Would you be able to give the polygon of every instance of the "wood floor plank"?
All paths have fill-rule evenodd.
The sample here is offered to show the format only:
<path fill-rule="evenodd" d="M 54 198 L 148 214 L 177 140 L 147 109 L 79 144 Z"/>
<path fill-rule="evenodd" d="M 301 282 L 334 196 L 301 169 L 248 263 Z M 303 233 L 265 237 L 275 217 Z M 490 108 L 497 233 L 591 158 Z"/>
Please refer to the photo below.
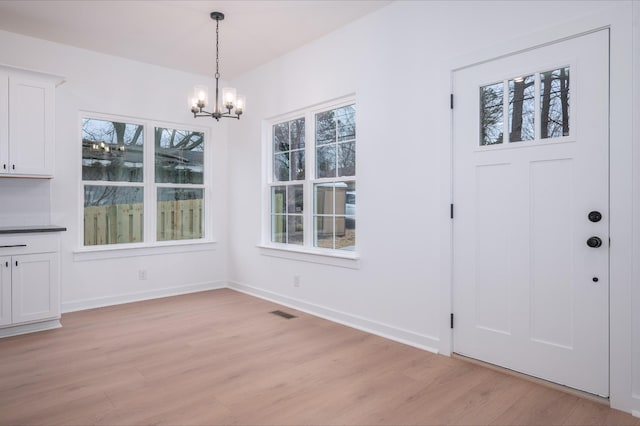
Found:
<path fill-rule="evenodd" d="M 640 419 L 593 402 L 526 380 L 454 358 L 436 355 L 227 289 L 64 314 L 62 329 L 0 339 L 0 425 L 205 425 L 226 424 L 251 425 L 350 424 L 385 425 L 393 424 L 506 425 L 640 425 Z M 288 320 L 268 313 L 277 309 L 293 313 L 297 318 Z"/>

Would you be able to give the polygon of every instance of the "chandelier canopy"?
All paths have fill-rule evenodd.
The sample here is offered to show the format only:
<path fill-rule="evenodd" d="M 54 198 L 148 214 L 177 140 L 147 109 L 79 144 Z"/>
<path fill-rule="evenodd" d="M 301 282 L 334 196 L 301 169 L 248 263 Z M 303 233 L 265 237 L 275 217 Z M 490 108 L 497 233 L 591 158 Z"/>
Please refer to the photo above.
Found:
<path fill-rule="evenodd" d="M 208 87 L 201 85 L 194 86 L 193 95 L 190 99 L 190 107 L 194 117 L 210 117 L 214 118 L 218 121 L 222 118 L 234 118 L 239 119 L 243 113 L 245 108 L 246 100 L 243 95 L 236 95 L 236 89 L 229 87 L 223 88 L 221 98 L 219 95 L 219 80 L 220 76 L 219 69 L 219 22 L 224 19 L 224 14 L 220 12 L 211 12 L 210 17 L 216 21 L 216 59 L 215 86 L 215 96 L 212 112 L 206 111 L 207 105 L 209 105 Z"/>

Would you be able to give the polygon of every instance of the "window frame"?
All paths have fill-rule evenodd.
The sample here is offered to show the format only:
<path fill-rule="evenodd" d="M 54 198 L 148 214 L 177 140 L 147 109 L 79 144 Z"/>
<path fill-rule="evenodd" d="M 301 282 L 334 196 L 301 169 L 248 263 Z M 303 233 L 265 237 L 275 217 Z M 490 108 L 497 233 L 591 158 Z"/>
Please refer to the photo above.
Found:
<path fill-rule="evenodd" d="M 212 196 L 213 174 L 212 170 L 213 158 L 210 128 L 201 126 L 128 116 L 79 110 L 77 124 L 77 141 L 82 141 L 82 124 L 84 119 L 91 119 L 143 125 L 143 182 L 108 181 L 100 180 L 91 181 L 82 179 L 82 143 L 77 144 L 78 151 L 76 164 L 78 176 L 78 217 L 79 231 L 77 237 L 77 249 L 73 252 L 82 260 L 83 254 L 88 253 L 87 260 L 95 258 L 91 253 L 102 252 L 110 252 L 109 257 L 119 257 L 118 252 L 134 255 L 138 252 L 142 255 L 164 252 L 178 246 L 190 246 L 194 249 L 207 249 L 217 242 L 213 236 L 213 203 Z M 90 245 L 84 245 L 84 185 L 106 186 L 139 187 L 143 188 L 143 242 Z M 204 133 L 203 184 L 155 183 L 155 128 L 165 128 Z M 159 188 L 173 188 L 202 189 L 204 198 L 203 212 L 203 221 L 204 233 L 202 238 L 159 241 L 157 237 L 157 194 Z"/>
<path fill-rule="evenodd" d="M 357 103 L 355 95 L 350 95 L 344 97 L 273 117 L 263 120 L 263 185 L 262 224 L 261 241 L 258 245 L 262 250 L 262 254 L 277 257 L 354 268 L 359 268 L 358 238 L 353 250 L 314 247 L 315 211 L 314 189 L 316 184 L 339 182 L 354 182 L 357 186 L 357 149 L 356 147 L 356 174 L 352 176 L 343 176 L 316 178 L 316 142 L 315 138 L 316 124 L 316 114 L 355 104 L 357 112 Z M 301 118 L 305 118 L 305 180 L 278 181 L 274 179 L 274 168 L 273 161 L 274 155 L 273 126 L 279 123 L 295 120 Z M 271 238 L 272 227 L 271 195 L 272 187 L 302 184 L 304 193 L 303 222 L 303 245 L 273 242 Z M 356 135 L 355 142 L 357 147 L 357 141 L 358 116 L 356 112 Z M 356 207 L 355 221 L 357 227 L 358 221 L 358 209 Z"/>

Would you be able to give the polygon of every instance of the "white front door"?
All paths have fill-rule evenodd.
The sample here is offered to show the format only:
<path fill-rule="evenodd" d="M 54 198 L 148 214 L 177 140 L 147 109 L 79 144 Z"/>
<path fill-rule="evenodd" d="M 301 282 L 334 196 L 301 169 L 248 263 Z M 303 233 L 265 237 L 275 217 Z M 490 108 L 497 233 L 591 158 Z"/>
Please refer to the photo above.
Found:
<path fill-rule="evenodd" d="M 455 210 L 453 225 L 453 262 L 454 352 L 602 396 L 609 396 L 609 311 L 608 307 L 609 241 L 608 121 L 609 107 L 609 32 L 603 30 L 457 70 L 453 74 L 454 101 L 453 122 L 453 199 Z"/>

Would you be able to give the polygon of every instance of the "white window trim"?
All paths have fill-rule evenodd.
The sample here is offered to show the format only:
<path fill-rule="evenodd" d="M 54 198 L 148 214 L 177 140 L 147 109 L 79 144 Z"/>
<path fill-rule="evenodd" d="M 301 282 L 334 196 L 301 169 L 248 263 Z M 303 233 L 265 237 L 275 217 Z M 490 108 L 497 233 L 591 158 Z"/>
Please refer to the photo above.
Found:
<path fill-rule="evenodd" d="M 213 249 L 218 244 L 213 235 L 213 202 L 212 198 L 213 174 L 210 169 L 213 163 L 213 153 L 210 129 L 206 127 L 119 115 L 79 110 L 77 122 L 77 141 L 82 141 L 82 119 L 92 119 L 122 122 L 144 126 L 143 155 L 143 182 L 127 182 L 83 181 L 82 176 L 82 144 L 78 144 L 77 170 L 78 176 L 78 216 L 79 230 L 73 260 L 89 260 L 181 252 Z M 144 188 L 143 213 L 145 218 L 143 226 L 144 242 L 88 246 L 84 245 L 84 184 L 103 186 L 135 186 Z M 204 169 L 203 184 L 185 184 L 155 183 L 154 129 L 157 127 L 200 132 L 204 133 Z M 174 187 L 204 189 L 204 238 L 164 241 L 157 241 L 156 228 L 157 223 L 156 210 L 157 189 L 164 187 Z M 193 249 L 187 249 L 190 245 Z"/>
<path fill-rule="evenodd" d="M 271 256 L 288 259 L 358 269 L 360 265 L 360 255 L 358 251 L 357 238 L 354 251 L 313 247 L 313 210 L 314 206 L 313 199 L 314 184 L 322 182 L 349 181 L 357 182 L 357 159 L 356 163 L 356 176 L 316 179 L 315 160 L 315 115 L 320 112 L 326 111 L 357 103 L 355 95 L 351 94 L 347 96 L 266 119 L 262 123 L 262 168 L 263 172 L 262 179 L 263 185 L 261 241 L 257 246 L 262 255 Z M 277 182 L 273 182 L 273 153 L 272 126 L 279 123 L 305 117 L 305 180 Z M 282 185 L 297 185 L 303 185 L 304 193 L 304 245 L 277 243 L 271 241 L 271 187 Z M 356 225 L 358 222 L 358 209 L 356 209 Z M 356 113 L 356 133 L 358 119 Z"/>

